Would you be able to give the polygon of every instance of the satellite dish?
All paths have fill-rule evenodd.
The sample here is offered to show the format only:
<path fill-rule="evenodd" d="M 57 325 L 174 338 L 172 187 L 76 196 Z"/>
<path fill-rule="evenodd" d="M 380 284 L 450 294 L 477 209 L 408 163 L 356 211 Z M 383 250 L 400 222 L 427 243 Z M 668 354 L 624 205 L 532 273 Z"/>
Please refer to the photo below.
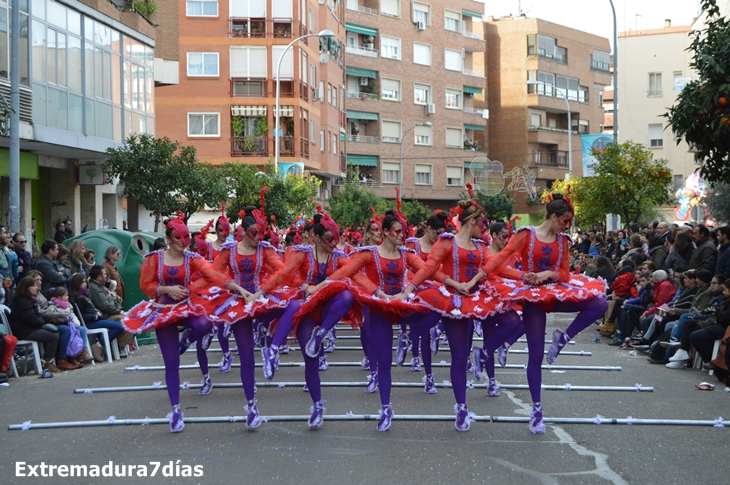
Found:
<path fill-rule="evenodd" d="M 497 196 L 504 188 L 505 181 L 503 173 L 503 165 L 498 161 L 492 161 L 485 157 L 478 157 L 473 159 L 470 165 L 471 174 L 474 179 L 474 187 L 481 193 L 488 196 Z"/>
<path fill-rule="evenodd" d="M 319 57 L 320 63 L 325 64 L 327 63 L 329 59 L 329 55 L 326 53 L 321 53 Z"/>

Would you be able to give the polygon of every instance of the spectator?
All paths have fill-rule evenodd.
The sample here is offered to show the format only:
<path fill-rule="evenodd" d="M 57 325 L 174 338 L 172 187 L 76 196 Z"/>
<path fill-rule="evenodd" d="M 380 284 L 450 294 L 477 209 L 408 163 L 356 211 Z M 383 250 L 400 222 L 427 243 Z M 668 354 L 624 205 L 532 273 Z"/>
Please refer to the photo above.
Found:
<path fill-rule="evenodd" d="M 81 239 L 74 240 L 68 247 L 69 254 L 66 260 L 68 266 L 72 274 L 80 273 L 87 277 L 89 276 L 89 267 L 84 258 L 84 254 L 86 251 L 86 245 Z"/>
<path fill-rule="evenodd" d="M 62 221 L 58 221 L 56 224 L 56 232 L 54 238 L 55 242 L 59 244 L 63 243 L 67 238 L 65 231 L 65 223 Z"/>
<path fill-rule="evenodd" d="M 57 259 L 59 247 L 55 241 L 49 240 L 43 243 L 41 248 L 42 254 L 38 259 L 36 263 L 36 269 L 43 275 L 43 284 L 42 291 L 48 291 L 51 287 L 62 286 L 66 285 L 70 279 L 71 275 L 62 270 L 61 266 Z"/>
<path fill-rule="evenodd" d="M 40 249 L 38 245 L 36 233 L 36 228 L 37 222 L 35 218 L 32 218 L 31 232 L 32 238 L 31 247 L 30 249 L 32 257 L 34 261 L 40 256 Z"/>
<path fill-rule="evenodd" d="M 638 326 L 639 315 L 647 309 L 652 303 L 653 289 L 651 275 L 648 273 L 642 273 L 638 279 L 637 289 L 638 291 L 638 297 L 628 299 L 622 304 L 618 329 L 615 333 L 615 339 L 608 345 L 615 346 L 621 346 L 630 341 L 629 338 L 633 332 L 634 327 Z"/>
<path fill-rule="evenodd" d="M 613 258 L 614 253 L 616 250 L 619 242 L 615 238 L 613 231 L 607 231 L 605 238 L 605 245 L 606 247 L 605 256 L 609 258 L 609 259 Z"/>
<path fill-rule="evenodd" d="M 95 251 L 92 249 L 87 249 L 85 255 L 84 254 L 84 259 L 87 265 L 87 269 L 95 265 L 96 264 L 95 257 Z"/>
<path fill-rule="evenodd" d="M 62 270 L 67 279 L 71 280 L 70 279 L 73 273 L 72 272 L 67 258 L 70 252 L 68 248 L 63 245 L 59 245 L 58 250 L 57 259 Z"/>
<path fill-rule="evenodd" d="M 664 245 L 665 241 L 660 235 L 655 235 L 650 238 L 649 243 L 649 260 L 653 262 L 656 268 L 664 270 L 665 268 L 665 262 L 668 256 L 667 252 Z"/>
<path fill-rule="evenodd" d="M 17 337 L 7 334 L 4 325 L 0 325 L 0 378 L 4 378 L 6 381 L 11 358 L 12 358 L 18 341 Z M 2 311 L 9 313 L 9 310 L 6 306 Z"/>
<path fill-rule="evenodd" d="M 652 342 L 654 336 L 661 336 L 667 324 L 677 320 L 683 311 L 690 310 L 693 301 L 697 293 L 698 289 L 696 282 L 696 272 L 690 269 L 685 275 L 678 273 L 675 276 L 675 284 L 677 291 L 673 299 L 668 303 L 668 310 L 658 309 L 651 321 L 645 334 L 645 338 L 647 342 Z"/>
<path fill-rule="evenodd" d="M 684 230 L 680 230 L 676 235 L 673 244 L 665 262 L 666 270 L 683 273 L 689 268 L 690 260 L 694 251 L 691 234 Z"/>
<path fill-rule="evenodd" d="M 715 270 L 715 274 L 721 274 L 727 277 L 730 276 L 730 226 L 722 226 L 717 229 L 718 241 L 720 245 L 718 262 Z"/>
<path fill-rule="evenodd" d="M 15 298 L 9 318 L 9 322 L 14 335 L 21 340 L 32 340 L 44 344 L 43 362 L 42 367 L 53 372 L 60 372 L 60 369 L 53 365 L 59 341 L 59 333 L 43 328 L 46 322 L 40 315 L 40 309 L 36 299 L 39 290 L 35 280 L 30 277 L 25 277 L 18 284 Z"/>
<path fill-rule="evenodd" d="M 111 319 L 117 321 L 121 321 L 124 315 L 122 306 L 118 299 L 113 296 L 108 290 L 106 286 L 107 282 L 107 276 L 106 269 L 99 265 L 97 265 L 91 268 L 89 286 L 90 297 L 95 307 L 101 311 L 103 319 Z"/>
<path fill-rule="evenodd" d="M 593 236 L 593 241 L 589 250 L 589 254 L 596 256 L 600 256 L 602 252 L 605 252 L 605 243 L 600 235 Z"/>
<path fill-rule="evenodd" d="M 121 258 L 121 250 L 116 246 L 110 246 L 105 252 L 104 256 L 105 260 L 101 267 L 106 269 L 109 279 L 116 282 L 116 286 L 115 291 L 123 303 L 125 298 L 125 289 L 124 282 L 115 265 Z"/>
<path fill-rule="evenodd" d="M 640 266 L 642 273 L 647 273 L 651 274 L 658 269 L 655 264 L 651 261 L 644 261 Z"/>
<path fill-rule="evenodd" d="M 596 275 L 606 280 L 607 284 L 610 285 L 613 283 L 616 278 L 616 271 L 611 261 L 606 256 L 600 256 L 595 258 L 596 270 Z"/>
<path fill-rule="evenodd" d="M 581 240 L 576 246 L 579 252 L 583 254 L 587 254 L 590 248 L 592 242 L 589 234 L 581 234 L 580 236 Z"/>
<path fill-rule="evenodd" d="M 628 258 L 633 254 L 638 255 L 641 259 L 642 255 L 642 237 L 638 234 L 632 234 L 629 238 L 629 248 L 627 252 L 623 256 L 621 259 L 622 261 Z"/>
<path fill-rule="evenodd" d="M 156 251 L 161 249 L 165 249 L 167 246 L 166 241 L 164 237 L 160 237 L 156 239 L 155 238 L 153 245 L 152 251 Z"/>
<path fill-rule="evenodd" d="M 665 222 L 659 222 L 655 230 L 655 234 L 662 238 L 663 242 L 668 241 L 671 237 L 671 232 L 667 223 Z"/>
<path fill-rule="evenodd" d="M 83 367 L 83 364 L 92 361 L 94 357 L 90 356 L 84 346 L 87 339 L 86 330 L 80 323 L 74 312 L 72 307 L 69 302 L 68 290 L 64 287 L 51 288 L 48 295 L 49 303 L 48 307 L 50 311 L 61 314 L 65 319 L 65 323 L 57 325 L 59 336 L 59 343 L 57 353 L 57 361 L 56 366 L 62 370 L 74 370 Z M 72 326 L 74 326 L 80 337 L 80 345 L 76 346 L 69 346 L 72 336 Z M 71 347 L 75 348 L 71 352 Z"/>
<path fill-rule="evenodd" d="M 33 261 L 31 253 L 27 249 L 27 240 L 25 235 L 19 232 L 14 235 L 12 241 L 14 250 L 18 257 L 19 262 L 18 271 L 18 276 L 17 281 L 25 277 L 30 270 L 33 269 Z"/>
<path fill-rule="evenodd" d="M 65 227 L 64 232 L 66 239 L 70 239 L 70 238 L 74 237 L 73 225 L 72 221 L 69 216 L 64 222 Z"/>
<path fill-rule="evenodd" d="M 710 230 L 704 225 L 699 223 L 693 230 L 692 238 L 696 248 L 690 260 L 689 267 L 691 269 L 714 271 L 717 265 L 717 250 L 716 246 L 710 239 Z"/>

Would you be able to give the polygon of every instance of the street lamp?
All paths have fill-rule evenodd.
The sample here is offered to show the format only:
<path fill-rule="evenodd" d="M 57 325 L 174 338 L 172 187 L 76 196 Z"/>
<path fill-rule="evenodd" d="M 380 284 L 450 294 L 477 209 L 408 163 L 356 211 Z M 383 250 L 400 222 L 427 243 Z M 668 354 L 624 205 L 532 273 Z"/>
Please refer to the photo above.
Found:
<path fill-rule="evenodd" d="M 568 122 L 568 155 L 569 175 L 569 179 L 572 179 L 573 172 L 572 157 L 572 126 L 571 111 L 567 94 L 567 90 L 562 88 L 557 87 L 546 83 L 542 81 L 528 80 L 527 83 L 529 85 L 538 85 L 549 86 L 559 92 L 562 92 L 563 98 L 566 102 Z"/>
<path fill-rule="evenodd" d="M 403 168 L 403 159 L 402 148 L 404 139 L 407 134 L 417 126 L 427 126 L 431 128 L 432 124 L 429 120 L 425 122 L 420 124 L 416 124 L 404 132 L 401 138 L 400 143 L 399 169 L 399 192 L 401 193 L 401 197 L 403 197 L 402 188 L 403 172 L 402 174 Z"/>
<path fill-rule="evenodd" d="M 323 30 L 316 34 L 308 34 L 294 39 L 283 51 L 277 63 L 276 76 L 276 101 L 275 124 L 275 164 L 278 170 L 280 161 L 280 142 L 279 137 L 280 130 L 279 126 L 280 120 L 280 70 L 282 61 L 287 51 L 297 42 L 303 39 L 311 37 L 334 37 L 335 33 L 330 30 Z"/>

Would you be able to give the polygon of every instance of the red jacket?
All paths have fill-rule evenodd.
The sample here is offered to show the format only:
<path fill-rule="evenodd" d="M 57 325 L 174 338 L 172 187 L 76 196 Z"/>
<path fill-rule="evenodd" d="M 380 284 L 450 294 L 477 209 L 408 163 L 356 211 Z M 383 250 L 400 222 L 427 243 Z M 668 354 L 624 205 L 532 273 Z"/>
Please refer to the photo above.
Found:
<path fill-rule="evenodd" d="M 654 302 L 654 306 L 648 309 L 643 315 L 650 315 L 655 313 L 656 309 L 665 304 L 669 303 L 676 293 L 676 289 L 672 283 L 667 279 L 655 284 L 654 285 L 654 291 L 653 296 Z"/>
<path fill-rule="evenodd" d="M 618 276 L 611 286 L 611 289 L 616 297 L 622 298 L 628 296 L 632 298 L 638 297 L 638 293 L 635 286 L 635 278 L 632 272 L 626 272 Z"/>

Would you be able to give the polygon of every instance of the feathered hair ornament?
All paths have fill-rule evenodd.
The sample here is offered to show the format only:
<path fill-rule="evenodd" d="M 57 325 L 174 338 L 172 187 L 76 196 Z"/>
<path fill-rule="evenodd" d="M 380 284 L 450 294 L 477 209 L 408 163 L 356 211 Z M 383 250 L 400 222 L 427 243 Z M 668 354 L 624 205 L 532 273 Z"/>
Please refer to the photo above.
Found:
<path fill-rule="evenodd" d="M 370 209 L 373 215 L 373 217 L 369 220 L 367 225 L 366 230 L 370 228 L 368 227 L 374 223 L 377 224 L 378 228 L 382 230 L 382 219 L 377 213 L 374 207 L 371 206 Z"/>
<path fill-rule="evenodd" d="M 177 218 L 168 220 L 168 227 L 170 227 L 178 238 L 188 247 L 191 243 L 191 238 L 189 230 L 187 226 L 184 221 L 184 214 L 181 210 L 176 212 Z"/>
<path fill-rule="evenodd" d="M 486 212 L 476 201 L 473 194 L 473 187 L 470 183 L 466 183 L 466 187 L 471 201 L 474 206 L 476 206 L 486 217 Z"/>
<path fill-rule="evenodd" d="M 217 222 L 223 230 L 226 238 L 230 235 L 230 229 L 231 229 L 229 221 L 226 215 L 226 203 L 224 200 L 222 203 L 222 215 L 218 218 Z"/>
<path fill-rule="evenodd" d="M 515 216 L 507 223 L 507 227 L 509 231 L 511 237 L 514 232 L 514 224 L 513 226 L 514 221 L 518 220 L 522 220 L 520 216 Z"/>
<path fill-rule="evenodd" d="M 195 240 L 198 254 L 202 255 L 206 260 L 208 257 L 208 246 L 206 240 L 210 230 L 215 225 L 215 221 L 216 220 L 212 219 L 201 229 L 199 234 L 195 236 Z"/>
<path fill-rule="evenodd" d="M 396 212 L 395 217 L 401 224 L 404 236 L 408 234 L 408 222 L 406 217 L 402 211 L 402 202 L 400 196 L 400 192 L 398 187 L 396 187 Z"/>
<path fill-rule="evenodd" d="M 334 237 L 336 244 L 339 244 L 340 236 L 340 229 L 338 225 L 327 213 L 323 211 L 322 207 L 321 205 L 316 207 L 317 213 L 324 215 L 319 222 L 326 230 L 331 232 Z"/>

